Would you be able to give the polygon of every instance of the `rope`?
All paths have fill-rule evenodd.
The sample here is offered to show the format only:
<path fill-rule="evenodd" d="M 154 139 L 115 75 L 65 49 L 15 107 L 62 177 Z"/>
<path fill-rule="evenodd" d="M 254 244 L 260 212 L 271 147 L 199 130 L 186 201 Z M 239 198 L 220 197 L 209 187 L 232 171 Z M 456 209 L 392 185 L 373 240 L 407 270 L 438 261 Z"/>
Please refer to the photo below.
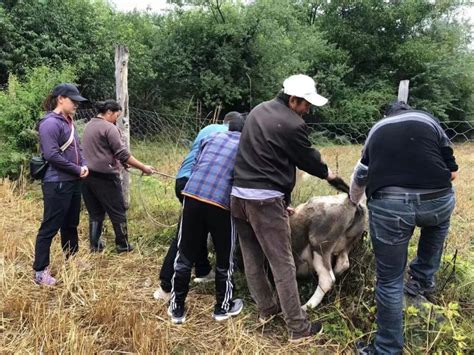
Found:
<path fill-rule="evenodd" d="M 170 225 L 162 223 L 155 218 L 153 216 L 147 208 L 147 204 L 144 201 L 142 191 L 142 179 L 145 174 L 132 171 L 129 168 L 125 170 L 130 174 L 139 177 L 137 184 L 138 190 L 138 197 L 139 201 L 143 208 L 146 214 L 151 221 L 158 226 L 166 228 L 173 228 L 179 224 L 177 223 Z M 145 175 L 153 178 L 159 179 L 159 177 L 153 175 L 157 175 L 168 178 L 175 179 L 175 176 L 174 176 L 156 171 L 151 175 Z"/>

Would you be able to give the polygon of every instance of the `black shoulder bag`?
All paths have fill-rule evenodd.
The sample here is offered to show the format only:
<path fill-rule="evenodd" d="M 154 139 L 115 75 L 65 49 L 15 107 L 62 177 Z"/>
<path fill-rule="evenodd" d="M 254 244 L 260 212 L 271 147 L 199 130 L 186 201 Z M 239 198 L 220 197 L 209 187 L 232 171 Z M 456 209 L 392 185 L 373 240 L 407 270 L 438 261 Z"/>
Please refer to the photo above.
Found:
<path fill-rule="evenodd" d="M 32 157 L 29 163 L 30 173 L 31 178 L 36 179 L 34 180 L 39 180 L 43 179 L 49 164 L 47 160 L 45 160 L 42 154 L 41 155 Z M 71 133 L 68 141 L 63 144 L 60 148 L 61 152 L 64 152 L 74 140 L 74 125 L 72 125 Z"/>

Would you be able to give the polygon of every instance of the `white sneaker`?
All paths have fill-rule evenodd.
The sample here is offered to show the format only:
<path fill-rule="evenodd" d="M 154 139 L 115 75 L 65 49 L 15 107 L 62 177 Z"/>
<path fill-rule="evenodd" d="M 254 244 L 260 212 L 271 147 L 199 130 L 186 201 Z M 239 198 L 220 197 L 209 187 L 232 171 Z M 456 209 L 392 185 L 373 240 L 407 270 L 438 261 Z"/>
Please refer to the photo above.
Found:
<path fill-rule="evenodd" d="M 165 292 L 160 286 L 154 293 L 153 295 L 154 299 L 159 300 L 163 300 L 161 301 L 167 302 L 170 300 L 171 296 L 171 292 Z"/>
<path fill-rule="evenodd" d="M 213 282 L 215 279 L 215 274 L 214 270 L 210 269 L 212 270 L 207 275 L 200 277 L 195 277 L 193 280 L 193 282 L 198 283 L 202 283 Z"/>

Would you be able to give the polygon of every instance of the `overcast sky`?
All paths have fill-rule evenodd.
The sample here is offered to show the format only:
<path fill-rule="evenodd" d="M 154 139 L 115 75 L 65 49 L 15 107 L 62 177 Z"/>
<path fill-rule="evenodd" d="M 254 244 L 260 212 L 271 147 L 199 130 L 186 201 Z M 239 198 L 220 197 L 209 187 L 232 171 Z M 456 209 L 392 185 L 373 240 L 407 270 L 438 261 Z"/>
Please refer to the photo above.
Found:
<path fill-rule="evenodd" d="M 166 3 L 166 0 L 109 0 L 110 3 L 114 4 L 117 9 L 121 11 L 131 11 L 135 9 L 140 10 L 145 10 L 150 9 L 154 12 L 158 12 L 172 8 L 169 4 Z M 474 7 L 472 6 L 466 8 L 464 12 L 466 16 L 470 17 L 471 23 L 474 23 Z"/>

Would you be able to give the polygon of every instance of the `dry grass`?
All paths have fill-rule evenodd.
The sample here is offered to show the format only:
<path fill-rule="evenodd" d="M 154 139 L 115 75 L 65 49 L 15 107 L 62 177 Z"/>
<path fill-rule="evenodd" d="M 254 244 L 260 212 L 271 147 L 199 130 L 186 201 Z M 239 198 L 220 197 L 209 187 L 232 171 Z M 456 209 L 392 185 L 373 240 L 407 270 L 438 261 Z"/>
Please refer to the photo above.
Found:
<path fill-rule="evenodd" d="M 130 214 L 130 227 L 132 238 L 139 248 L 133 254 L 117 256 L 112 251 L 112 239 L 109 232 L 109 249 L 103 255 L 90 255 L 87 250 L 86 217 L 83 213 L 80 227 L 81 249 L 77 257 L 66 264 L 63 260 L 58 240 L 53 241 L 51 267 L 60 282 L 55 288 L 39 287 L 32 282 L 32 269 L 34 242 L 42 211 L 39 186 L 19 185 L 6 181 L 0 184 L 0 287 L 0 353 L 135 353 L 140 354 L 167 353 L 264 353 L 351 352 L 353 341 L 372 333 L 373 307 L 372 291 L 373 283 L 373 269 L 363 260 L 370 260 L 370 252 L 366 247 L 363 255 L 353 262 L 354 268 L 339 281 L 334 290 L 318 309 L 310 313 L 311 319 L 322 319 L 325 323 L 325 335 L 316 341 L 295 345 L 288 345 L 283 321 L 277 320 L 262 327 L 256 320 L 256 313 L 245 286 L 242 276 L 237 275 L 239 290 L 246 300 L 246 308 L 241 316 L 224 323 L 214 322 L 211 317 L 213 302 L 213 287 L 193 287 L 188 297 L 188 322 L 180 327 L 170 325 L 165 305 L 152 299 L 152 294 L 158 283 L 157 274 L 166 246 L 165 242 L 173 233 L 172 229 L 158 228 L 146 218 L 139 201 L 133 199 Z M 456 153 L 461 166 L 461 172 L 456 185 L 458 199 L 447 251 L 459 250 L 459 258 L 472 266 L 472 246 L 470 242 L 474 228 L 474 187 L 471 180 L 474 175 L 474 144 L 457 146 Z M 361 147 L 327 147 L 321 150 L 328 163 L 344 177 L 348 177 Z M 459 302 L 467 319 L 458 321 L 458 333 L 468 334 L 472 321 L 472 304 L 453 293 L 452 289 L 472 289 L 472 285 L 453 281 L 446 290 L 448 297 L 440 302 L 445 305 L 451 300 Z M 294 199 L 302 201 L 309 195 L 334 193 L 321 181 L 311 181 L 298 189 Z M 456 346 L 427 334 L 428 343 L 426 349 L 448 352 Z M 175 209 L 172 182 L 163 182 L 162 198 L 170 202 L 169 209 Z M 166 172 L 172 172 L 178 164 L 180 152 L 167 156 L 165 165 L 158 165 Z M 302 287 L 303 298 L 313 290 L 314 284 Z M 449 330 L 443 330 L 443 337 L 453 337 Z M 415 348 L 408 342 L 407 351 L 411 353 Z M 160 160 L 164 155 L 156 155 L 155 159 Z"/>

